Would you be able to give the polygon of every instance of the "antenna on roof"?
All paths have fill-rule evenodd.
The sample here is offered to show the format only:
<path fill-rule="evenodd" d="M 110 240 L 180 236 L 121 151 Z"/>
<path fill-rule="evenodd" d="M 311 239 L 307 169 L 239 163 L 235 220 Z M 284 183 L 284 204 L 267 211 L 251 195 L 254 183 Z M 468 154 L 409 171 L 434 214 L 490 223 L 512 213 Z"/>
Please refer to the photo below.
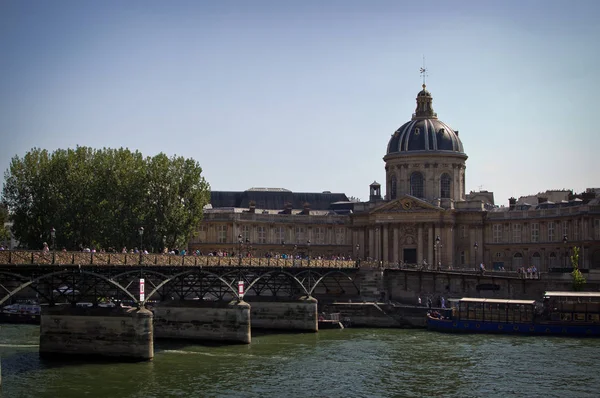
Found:
<path fill-rule="evenodd" d="M 425 57 L 423 54 L 423 65 L 420 69 L 420 75 L 422 76 L 423 82 L 423 86 L 425 86 L 426 81 L 426 77 L 428 76 L 427 72 L 427 68 L 425 66 Z"/>
<path fill-rule="evenodd" d="M 479 185 L 478 188 L 480 193 L 482 191 L 483 185 Z"/>

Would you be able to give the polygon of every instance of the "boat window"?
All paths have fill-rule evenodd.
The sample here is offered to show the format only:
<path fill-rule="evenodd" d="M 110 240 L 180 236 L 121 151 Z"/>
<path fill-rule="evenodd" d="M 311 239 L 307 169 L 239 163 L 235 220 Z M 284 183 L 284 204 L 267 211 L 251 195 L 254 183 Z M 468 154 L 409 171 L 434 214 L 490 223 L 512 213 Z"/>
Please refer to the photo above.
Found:
<path fill-rule="evenodd" d="M 574 321 L 582 322 L 586 320 L 585 313 L 575 313 L 574 316 Z"/>
<path fill-rule="evenodd" d="M 570 313 L 561 313 L 560 316 L 560 320 L 563 321 L 571 321 L 572 319 L 572 314 Z"/>
<path fill-rule="evenodd" d="M 590 322 L 599 323 L 600 321 L 600 315 L 598 314 L 588 314 L 588 321 Z"/>

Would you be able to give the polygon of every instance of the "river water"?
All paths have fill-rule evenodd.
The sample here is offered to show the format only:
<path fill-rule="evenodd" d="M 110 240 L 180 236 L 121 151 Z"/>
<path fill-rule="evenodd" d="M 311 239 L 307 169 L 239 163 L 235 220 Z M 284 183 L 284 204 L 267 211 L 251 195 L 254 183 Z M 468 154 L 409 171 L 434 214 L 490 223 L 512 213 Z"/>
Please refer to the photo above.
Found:
<path fill-rule="evenodd" d="M 375 329 L 324 330 L 316 334 L 275 334 L 253 335 L 252 345 L 206 345 L 163 343 L 157 341 L 154 361 L 144 363 L 89 363 L 75 360 L 63 361 L 40 359 L 38 353 L 39 327 L 26 325 L 0 325 L 0 350 L 2 369 L 2 383 L 0 397 L 128 397 L 151 398 L 180 397 L 425 397 L 597 397 L 600 390 L 600 339 L 574 339 L 554 337 L 542 337 L 440 334 L 423 330 Z"/>

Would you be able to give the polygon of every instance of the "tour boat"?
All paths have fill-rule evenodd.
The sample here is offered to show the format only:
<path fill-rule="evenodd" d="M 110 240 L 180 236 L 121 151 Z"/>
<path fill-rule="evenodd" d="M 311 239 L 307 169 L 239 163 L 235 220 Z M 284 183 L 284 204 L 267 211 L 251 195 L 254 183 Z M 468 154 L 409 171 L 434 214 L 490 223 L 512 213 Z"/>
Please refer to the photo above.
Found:
<path fill-rule="evenodd" d="M 600 336 L 600 292 L 570 292 L 550 291 L 545 293 L 542 303 L 536 305 L 536 300 L 518 300 L 479 298 L 463 298 L 457 301 L 457 306 L 447 310 L 431 311 L 427 314 L 427 326 L 429 330 L 447 332 L 522 334 L 580 336 Z"/>

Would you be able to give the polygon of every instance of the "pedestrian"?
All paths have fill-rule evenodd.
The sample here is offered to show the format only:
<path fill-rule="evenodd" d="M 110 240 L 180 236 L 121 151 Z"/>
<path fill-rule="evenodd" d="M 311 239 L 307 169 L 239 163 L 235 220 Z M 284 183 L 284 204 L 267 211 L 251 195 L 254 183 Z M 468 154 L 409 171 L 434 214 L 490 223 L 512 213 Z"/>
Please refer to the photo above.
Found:
<path fill-rule="evenodd" d="M 431 310 L 432 306 L 432 301 L 430 297 L 428 297 L 427 302 L 428 308 L 430 308 Z"/>

